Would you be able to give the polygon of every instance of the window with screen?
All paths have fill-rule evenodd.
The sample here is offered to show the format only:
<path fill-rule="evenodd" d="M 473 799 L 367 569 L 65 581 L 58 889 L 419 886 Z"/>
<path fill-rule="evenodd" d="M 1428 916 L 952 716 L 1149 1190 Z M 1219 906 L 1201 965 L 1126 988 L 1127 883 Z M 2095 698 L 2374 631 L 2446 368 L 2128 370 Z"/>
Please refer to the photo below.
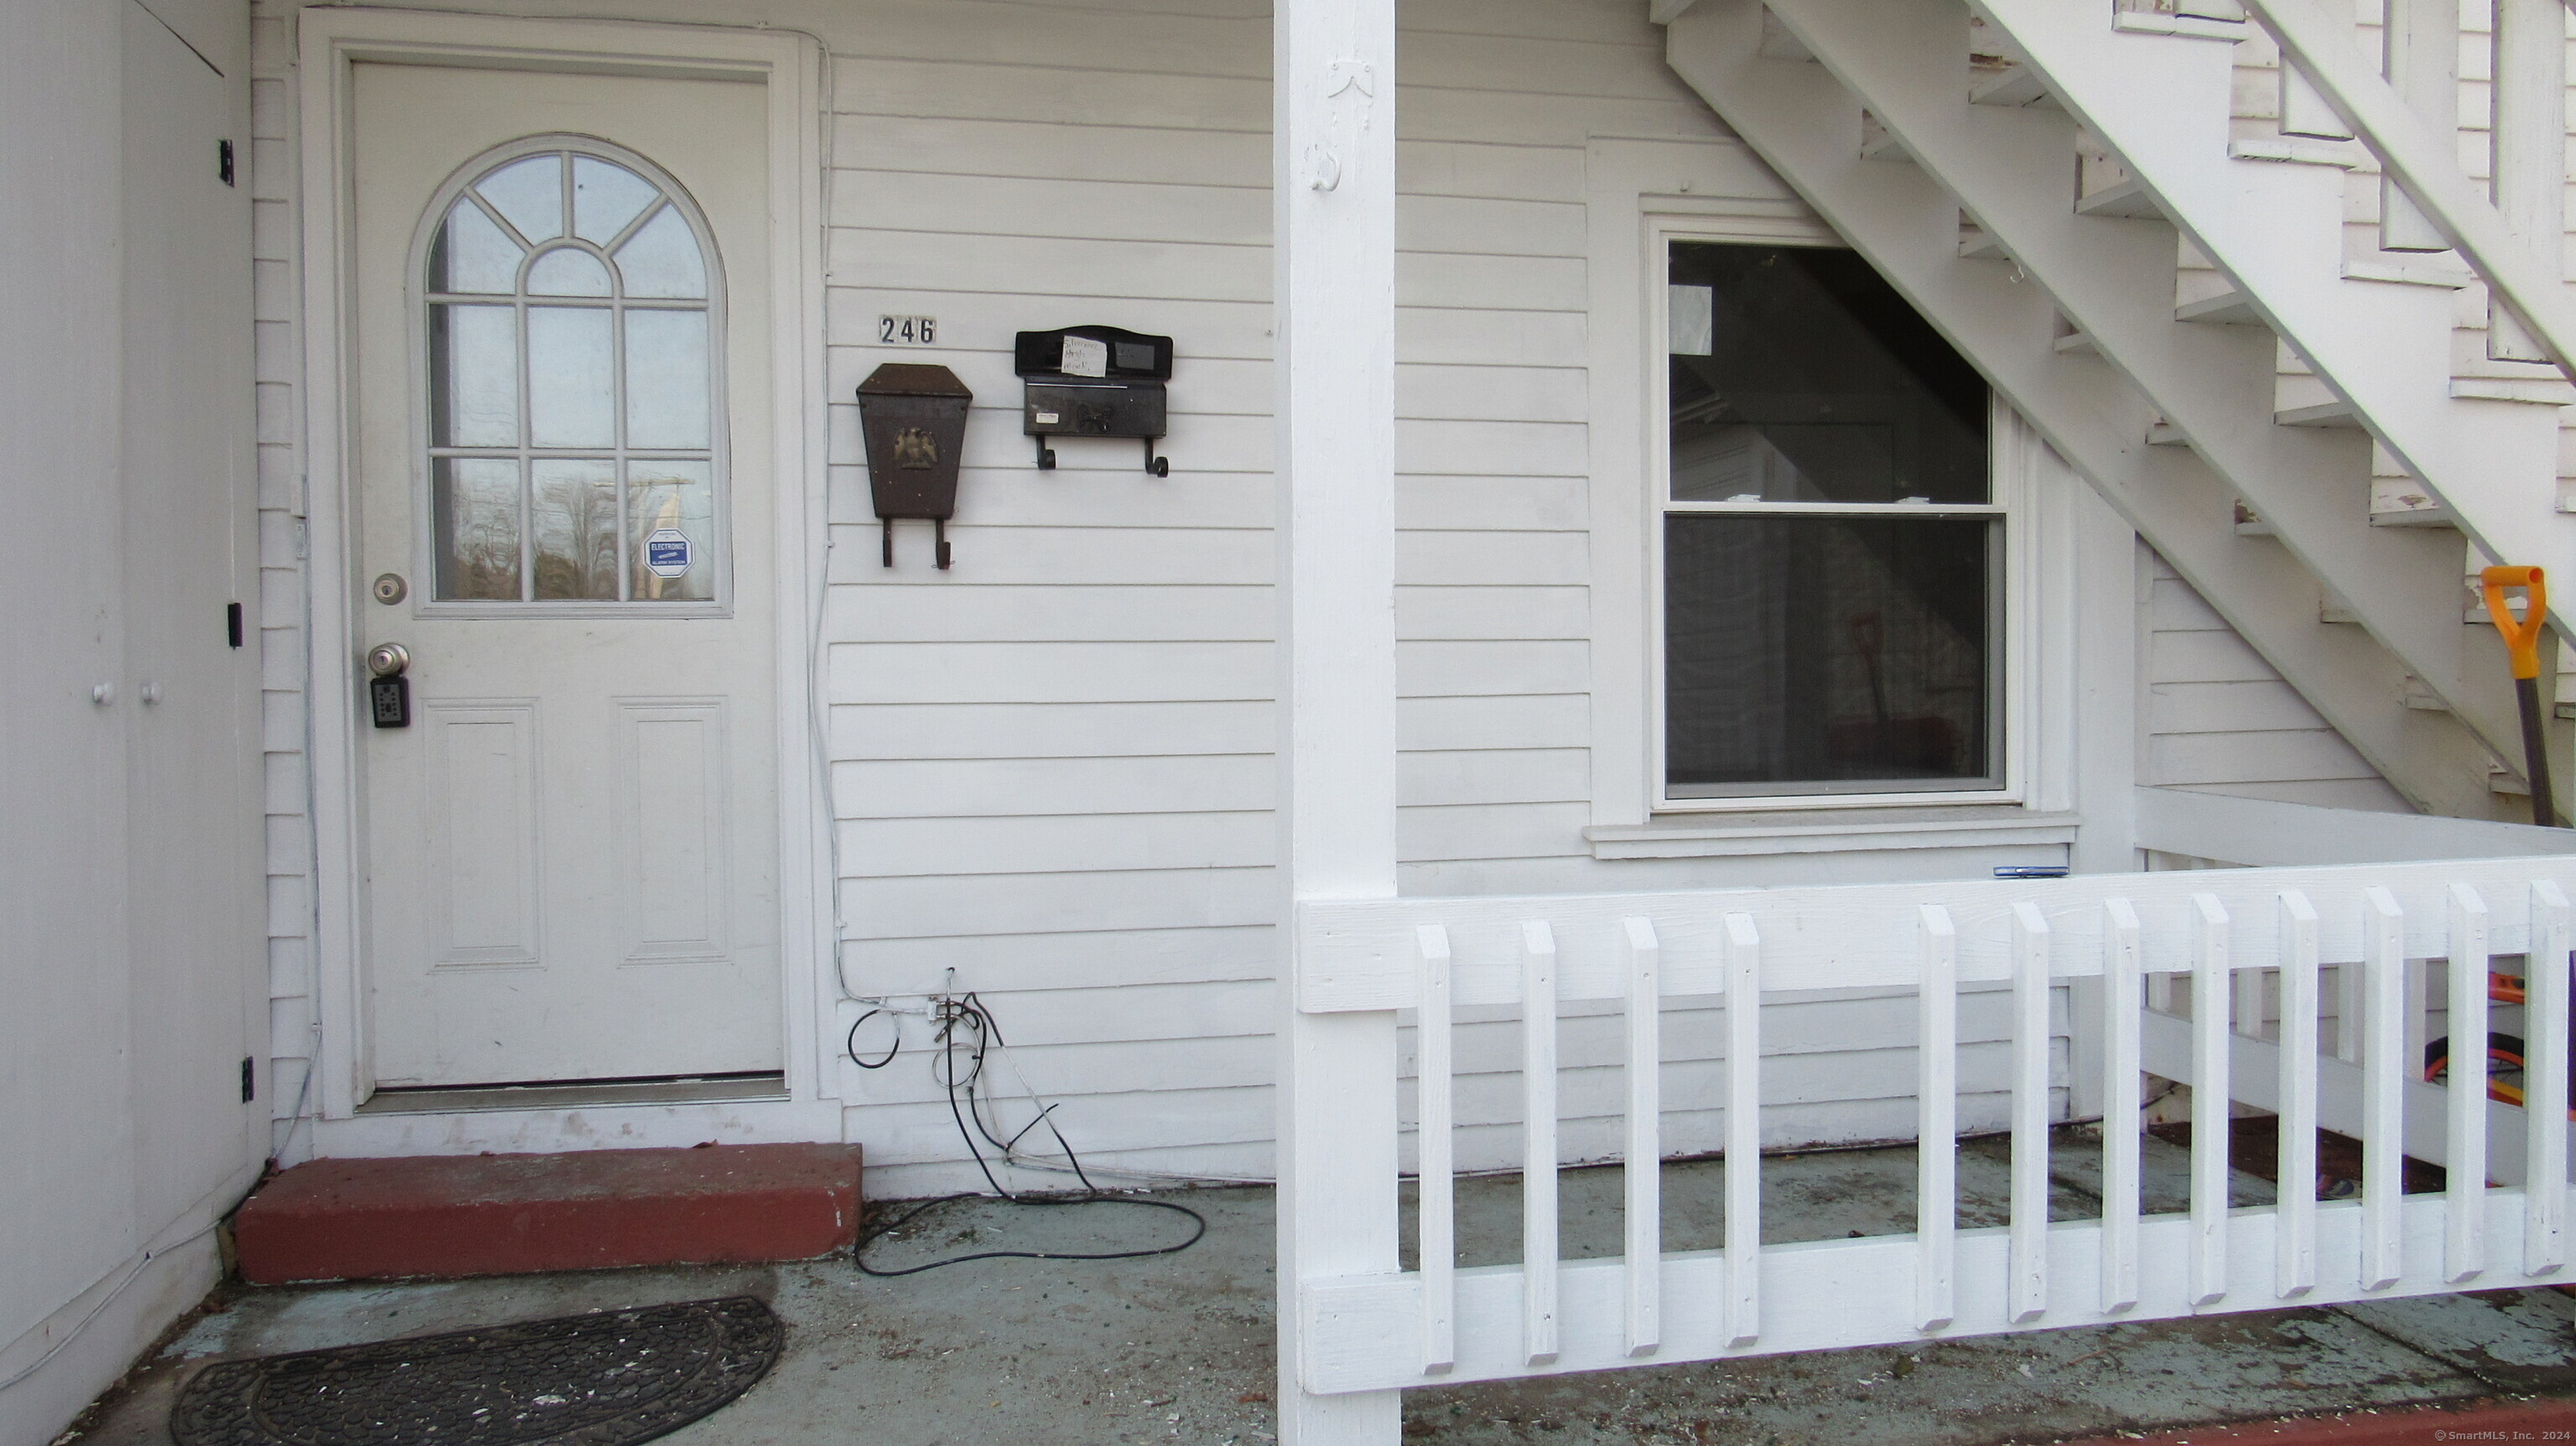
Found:
<path fill-rule="evenodd" d="M 1854 252 L 1826 248 L 1676 240 L 1668 243 L 1668 486 L 1661 504 L 1662 766 L 1667 800 L 1956 792 L 2003 788 L 2003 600 L 2008 512 L 1990 479 L 1990 393 L 1979 375 Z"/>

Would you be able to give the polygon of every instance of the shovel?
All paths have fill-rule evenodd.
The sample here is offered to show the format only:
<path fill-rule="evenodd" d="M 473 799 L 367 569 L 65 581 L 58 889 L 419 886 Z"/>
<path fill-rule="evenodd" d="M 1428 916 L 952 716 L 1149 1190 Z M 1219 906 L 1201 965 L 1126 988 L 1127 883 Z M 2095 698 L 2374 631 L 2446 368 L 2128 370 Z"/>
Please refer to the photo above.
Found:
<path fill-rule="evenodd" d="M 2535 825 L 2556 827 L 2539 682 L 2539 641 L 2546 619 L 2545 581 L 2541 568 L 2525 566 L 2490 566 L 2481 572 L 2481 591 L 2490 616 L 2508 647 L 2518 700 Z M 2508 605 L 2505 593 L 2516 587 L 2526 591 L 2524 616 L 2517 621 Z"/>

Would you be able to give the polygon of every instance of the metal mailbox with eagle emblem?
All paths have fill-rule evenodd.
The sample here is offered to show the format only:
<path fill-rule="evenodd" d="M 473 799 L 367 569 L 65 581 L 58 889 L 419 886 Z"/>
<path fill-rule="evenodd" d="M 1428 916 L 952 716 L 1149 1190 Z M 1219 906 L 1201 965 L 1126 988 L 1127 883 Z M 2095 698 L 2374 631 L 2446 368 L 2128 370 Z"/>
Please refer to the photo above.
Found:
<path fill-rule="evenodd" d="M 945 365 L 890 363 L 879 366 L 857 389 L 874 508 L 883 528 L 883 565 L 893 567 L 893 523 L 900 518 L 934 522 L 936 566 L 947 570 L 953 561 L 944 524 L 954 516 L 961 454 L 972 393 Z"/>

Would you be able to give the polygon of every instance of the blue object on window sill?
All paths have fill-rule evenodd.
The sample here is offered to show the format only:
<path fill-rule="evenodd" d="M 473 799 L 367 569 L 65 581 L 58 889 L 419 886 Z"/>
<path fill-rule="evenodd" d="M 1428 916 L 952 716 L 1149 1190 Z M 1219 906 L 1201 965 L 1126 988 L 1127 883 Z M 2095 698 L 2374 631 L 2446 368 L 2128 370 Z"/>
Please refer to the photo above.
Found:
<path fill-rule="evenodd" d="M 2064 878 L 2070 871 L 2067 865 L 2010 865 L 1996 867 L 1993 871 L 1994 877 L 2001 879 L 2039 879 Z"/>

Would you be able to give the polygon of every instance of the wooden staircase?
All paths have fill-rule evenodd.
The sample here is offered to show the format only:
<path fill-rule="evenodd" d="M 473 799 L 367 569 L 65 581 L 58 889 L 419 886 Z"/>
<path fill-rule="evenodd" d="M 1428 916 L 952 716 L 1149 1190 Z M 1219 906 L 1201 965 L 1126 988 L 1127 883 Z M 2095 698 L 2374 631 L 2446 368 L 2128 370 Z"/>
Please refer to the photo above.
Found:
<path fill-rule="evenodd" d="M 2358 247 L 2348 235 L 2348 171 L 2371 161 L 2363 145 L 2240 114 L 2248 62 L 2275 58 L 2268 34 L 2220 0 L 2165 0 L 2158 10 L 2043 0 L 1830 0 L 1665 0 L 1670 64 L 1736 131 L 1983 370 L 2004 396 L 2397 788 L 2422 810 L 2468 817 L 2506 816 L 2499 788 L 2519 787 L 2519 739 L 2501 645 L 2467 608 L 2462 581 L 2487 559 L 2545 565 L 2566 578 L 2576 560 L 2576 517 L 2559 511 L 2558 407 L 2576 398 L 2555 365 L 2487 358 L 2474 325 L 2477 277 L 2457 260 Z M 2364 85 L 2307 86 L 2296 71 L 2282 87 L 2292 126 L 2323 133 L 2345 126 L 2317 91 L 2358 92 Z M 2500 255 L 2490 207 L 2469 258 L 2533 295 L 2527 256 Z M 2426 211 L 2457 219 L 2464 183 L 2426 190 Z M 2487 332 L 2526 354 L 2543 354 L 2511 320 Z M 2394 226 L 2413 212 L 2403 195 L 2385 208 Z M 2265 14 L 2316 0 L 2256 0 Z"/>

